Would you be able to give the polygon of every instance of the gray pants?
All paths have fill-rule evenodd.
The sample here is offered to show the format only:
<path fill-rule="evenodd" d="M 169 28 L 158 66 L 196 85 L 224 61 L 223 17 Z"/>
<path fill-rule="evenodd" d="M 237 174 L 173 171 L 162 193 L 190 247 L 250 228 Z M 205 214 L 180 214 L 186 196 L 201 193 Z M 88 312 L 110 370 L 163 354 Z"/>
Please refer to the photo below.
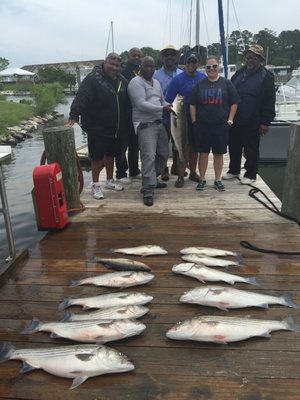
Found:
<path fill-rule="evenodd" d="M 165 129 L 162 123 L 152 122 L 154 123 L 147 123 L 139 125 L 137 132 L 138 136 L 140 150 L 142 181 L 142 192 L 148 192 L 153 190 L 157 184 L 157 176 L 161 174 L 166 165 L 169 156 L 168 137 Z"/>

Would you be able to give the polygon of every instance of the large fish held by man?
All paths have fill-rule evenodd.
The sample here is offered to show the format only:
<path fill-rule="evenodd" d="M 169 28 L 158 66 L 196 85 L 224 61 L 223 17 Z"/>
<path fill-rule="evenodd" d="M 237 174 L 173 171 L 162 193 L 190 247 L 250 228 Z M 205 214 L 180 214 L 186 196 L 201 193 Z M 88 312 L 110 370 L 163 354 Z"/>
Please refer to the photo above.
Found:
<path fill-rule="evenodd" d="M 173 103 L 173 109 L 174 113 L 171 113 L 171 132 L 178 154 L 179 158 L 179 162 L 187 166 L 188 164 L 188 140 L 187 129 L 186 112 L 184 104 L 184 97 L 177 95 Z"/>

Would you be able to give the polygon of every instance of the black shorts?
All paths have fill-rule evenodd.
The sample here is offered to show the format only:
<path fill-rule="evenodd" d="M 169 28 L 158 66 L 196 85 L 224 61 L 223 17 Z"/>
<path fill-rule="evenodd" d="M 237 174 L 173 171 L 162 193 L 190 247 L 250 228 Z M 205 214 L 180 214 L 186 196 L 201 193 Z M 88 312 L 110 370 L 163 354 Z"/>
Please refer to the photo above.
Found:
<path fill-rule="evenodd" d="M 223 154 L 227 153 L 227 149 L 229 137 L 229 127 L 228 122 L 216 125 L 211 125 L 198 122 L 193 123 L 193 133 L 195 141 L 195 151 L 199 153 L 210 153 L 211 149 L 213 154 Z"/>
<path fill-rule="evenodd" d="M 110 137 L 101 136 L 87 133 L 88 144 L 89 158 L 93 161 L 98 161 L 103 160 L 104 156 L 106 155 L 114 157 L 120 155 L 120 146 L 119 146 L 116 138 Z"/>

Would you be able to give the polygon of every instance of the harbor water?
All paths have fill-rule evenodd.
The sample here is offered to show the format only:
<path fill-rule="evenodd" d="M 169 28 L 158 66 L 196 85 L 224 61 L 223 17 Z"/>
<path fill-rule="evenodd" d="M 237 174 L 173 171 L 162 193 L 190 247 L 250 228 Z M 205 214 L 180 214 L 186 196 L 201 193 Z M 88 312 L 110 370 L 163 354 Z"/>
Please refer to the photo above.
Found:
<path fill-rule="evenodd" d="M 15 245 L 17 251 L 34 246 L 38 241 L 42 239 L 46 232 L 42 231 L 38 231 L 37 227 L 32 198 L 33 181 L 32 177 L 33 169 L 40 164 L 40 159 L 44 149 L 44 144 L 42 132 L 45 127 L 49 127 L 55 125 L 65 125 L 67 120 L 69 110 L 73 97 L 69 97 L 67 105 L 59 105 L 55 110 L 64 113 L 65 117 L 45 125 L 39 126 L 38 130 L 32 134 L 32 138 L 26 139 L 12 148 L 12 158 L 2 164 L 2 169 L 4 178 Z M 278 165 L 261 165 L 259 169 L 259 173 L 277 196 L 281 199 L 285 168 L 282 164 Z M 0 215 L 0 269 L 9 254 L 3 215 Z M 77 124 L 74 129 L 76 148 L 86 143 L 86 136 Z M 90 182 L 90 170 L 84 170 L 83 173 L 85 186 Z M 15 97 L 11 101 L 18 101 L 19 99 Z"/>

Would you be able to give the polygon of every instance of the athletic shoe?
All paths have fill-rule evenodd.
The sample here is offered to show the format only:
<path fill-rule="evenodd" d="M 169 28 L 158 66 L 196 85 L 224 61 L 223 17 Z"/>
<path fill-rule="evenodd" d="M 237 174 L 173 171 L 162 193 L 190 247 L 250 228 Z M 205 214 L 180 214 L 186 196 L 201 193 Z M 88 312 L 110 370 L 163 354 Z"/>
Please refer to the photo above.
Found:
<path fill-rule="evenodd" d="M 123 177 L 117 180 L 120 182 L 126 184 L 130 184 L 132 183 L 132 179 L 128 176 L 124 176 L 126 177 Z"/>
<path fill-rule="evenodd" d="M 143 197 L 143 199 L 144 205 L 148 206 L 152 206 L 154 202 L 153 200 L 153 196 L 151 195 L 147 195 Z"/>
<path fill-rule="evenodd" d="M 157 189 L 166 188 L 167 186 L 167 184 L 162 182 L 159 182 L 157 179 L 157 183 L 156 187 Z"/>
<path fill-rule="evenodd" d="M 226 180 L 230 180 L 235 178 L 239 178 L 240 176 L 240 174 L 233 174 L 229 172 L 226 173 L 226 174 L 222 176 L 222 179 Z"/>
<path fill-rule="evenodd" d="M 196 187 L 196 190 L 203 191 L 206 185 L 206 180 L 203 180 L 201 178 Z"/>
<path fill-rule="evenodd" d="M 244 185 L 255 183 L 256 181 L 255 179 L 247 178 L 248 177 L 243 177 L 242 179 L 241 177 L 240 183 Z"/>
<path fill-rule="evenodd" d="M 226 191 L 225 190 L 225 189 L 221 181 L 219 180 L 215 180 L 214 183 L 214 188 L 219 191 L 222 192 Z"/>
<path fill-rule="evenodd" d="M 195 172 L 191 173 L 190 172 L 189 179 L 190 180 L 194 182 L 197 182 L 197 184 L 200 180 L 200 176 Z"/>
<path fill-rule="evenodd" d="M 103 199 L 104 197 L 104 196 L 101 190 L 100 185 L 99 183 L 92 183 L 92 194 L 93 198 L 98 199 L 96 200 Z"/>
<path fill-rule="evenodd" d="M 124 190 L 124 187 L 121 185 L 117 183 L 112 179 L 111 180 L 107 180 L 104 187 L 107 189 L 115 190 L 116 191 L 120 191 Z"/>
<path fill-rule="evenodd" d="M 184 185 L 184 178 L 182 177 L 178 177 L 174 185 L 176 188 L 182 188 Z"/>

